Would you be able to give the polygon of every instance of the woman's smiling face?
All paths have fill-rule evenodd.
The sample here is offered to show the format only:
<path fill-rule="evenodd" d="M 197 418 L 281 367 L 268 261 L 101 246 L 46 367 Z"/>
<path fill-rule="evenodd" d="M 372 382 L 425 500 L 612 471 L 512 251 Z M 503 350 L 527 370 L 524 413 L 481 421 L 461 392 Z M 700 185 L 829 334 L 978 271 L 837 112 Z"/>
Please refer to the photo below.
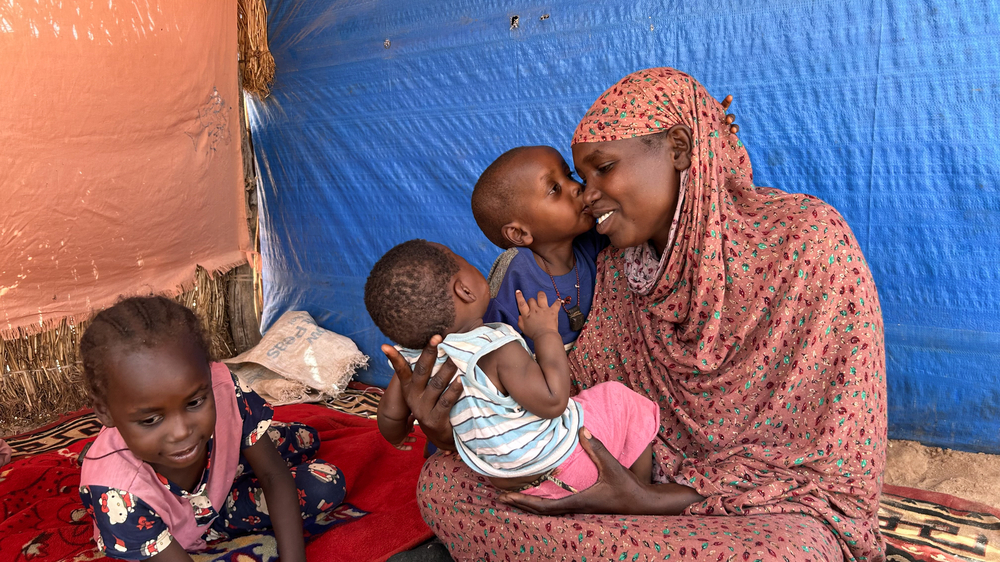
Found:
<path fill-rule="evenodd" d="M 577 171 L 586 184 L 585 201 L 598 221 L 597 229 L 599 233 L 607 235 L 617 248 L 629 248 L 650 240 L 661 255 L 666 245 L 678 198 L 680 172 L 690 166 L 690 130 L 680 124 L 648 144 L 640 138 L 629 138 L 612 141 L 579 143 L 572 146 L 574 162 Z"/>

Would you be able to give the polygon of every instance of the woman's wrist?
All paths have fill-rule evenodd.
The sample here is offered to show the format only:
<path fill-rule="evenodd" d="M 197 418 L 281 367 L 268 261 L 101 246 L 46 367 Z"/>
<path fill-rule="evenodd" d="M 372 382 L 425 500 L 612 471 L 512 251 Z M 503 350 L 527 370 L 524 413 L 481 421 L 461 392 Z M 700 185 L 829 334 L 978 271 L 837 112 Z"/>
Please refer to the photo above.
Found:
<path fill-rule="evenodd" d="M 675 483 L 664 483 L 662 484 L 644 484 L 645 492 L 641 496 L 639 504 L 643 509 L 636 514 L 655 515 L 680 515 L 692 504 L 702 501 L 704 497 L 698 494 L 693 488 Z"/>
<path fill-rule="evenodd" d="M 440 450 L 455 452 L 456 448 L 454 440 L 454 434 L 450 426 L 445 432 L 438 428 L 434 428 L 422 425 L 421 429 L 429 441 Z"/>

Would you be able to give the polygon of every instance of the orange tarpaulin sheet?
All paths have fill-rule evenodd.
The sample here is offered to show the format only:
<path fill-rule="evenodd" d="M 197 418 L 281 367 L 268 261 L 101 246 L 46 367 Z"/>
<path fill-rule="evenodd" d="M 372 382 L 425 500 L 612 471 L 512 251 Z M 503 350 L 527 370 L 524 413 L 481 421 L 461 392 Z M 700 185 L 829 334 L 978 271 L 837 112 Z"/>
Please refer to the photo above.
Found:
<path fill-rule="evenodd" d="M 96 1 L 44 0 L 37 2 L 0 2 L 0 337 L 39 330 L 66 317 L 81 319 L 129 294 L 178 291 L 193 281 L 197 264 L 213 272 L 241 263 L 249 246 L 244 207 L 237 81 L 236 0 L 100 0 Z"/>

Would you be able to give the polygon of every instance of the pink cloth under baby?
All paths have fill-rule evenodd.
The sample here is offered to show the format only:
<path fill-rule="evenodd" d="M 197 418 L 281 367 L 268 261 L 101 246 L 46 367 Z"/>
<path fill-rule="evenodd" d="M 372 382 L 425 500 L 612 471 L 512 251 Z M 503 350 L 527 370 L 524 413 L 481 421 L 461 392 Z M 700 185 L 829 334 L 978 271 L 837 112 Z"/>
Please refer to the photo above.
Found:
<path fill-rule="evenodd" d="M 656 404 L 620 383 L 614 381 L 601 383 L 582 391 L 572 399 L 580 404 L 584 412 L 584 425 L 624 467 L 630 467 L 656 436 L 659 428 L 659 409 Z M 593 485 L 598 479 L 597 467 L 579 443 L 568 458 L 551 475 L 580 492 Z M 534 496 L 556 499 L 570 495 L 568 491 L 545 479 L 540 485 L 521 492 Z"/>

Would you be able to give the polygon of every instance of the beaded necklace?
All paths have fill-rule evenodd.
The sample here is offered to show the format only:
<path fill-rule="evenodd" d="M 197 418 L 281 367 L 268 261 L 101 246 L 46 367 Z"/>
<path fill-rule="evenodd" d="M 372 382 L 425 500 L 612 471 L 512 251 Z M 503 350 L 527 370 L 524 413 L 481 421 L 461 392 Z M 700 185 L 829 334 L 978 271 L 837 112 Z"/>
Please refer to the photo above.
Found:
<path fill-rule="evenodd" d="M 573 302 L 571 295 L 562 299 L 555 281 L 544 260 L 540 260 L 545 271 L 549 276 L 555 290 L 557 298 L 561 300 L 561 304 L 568 317 L 570 330 L 574 332 L 580 331 L 584 326 L 586 319 L 579 307 L 580 293 L 580 286 L 578 264 L 574 262 L 574 271 L 576 274 L 576 282 L 575 286 L 577 292 L 576 303 L 567 309 L 566 302 Z"/>

